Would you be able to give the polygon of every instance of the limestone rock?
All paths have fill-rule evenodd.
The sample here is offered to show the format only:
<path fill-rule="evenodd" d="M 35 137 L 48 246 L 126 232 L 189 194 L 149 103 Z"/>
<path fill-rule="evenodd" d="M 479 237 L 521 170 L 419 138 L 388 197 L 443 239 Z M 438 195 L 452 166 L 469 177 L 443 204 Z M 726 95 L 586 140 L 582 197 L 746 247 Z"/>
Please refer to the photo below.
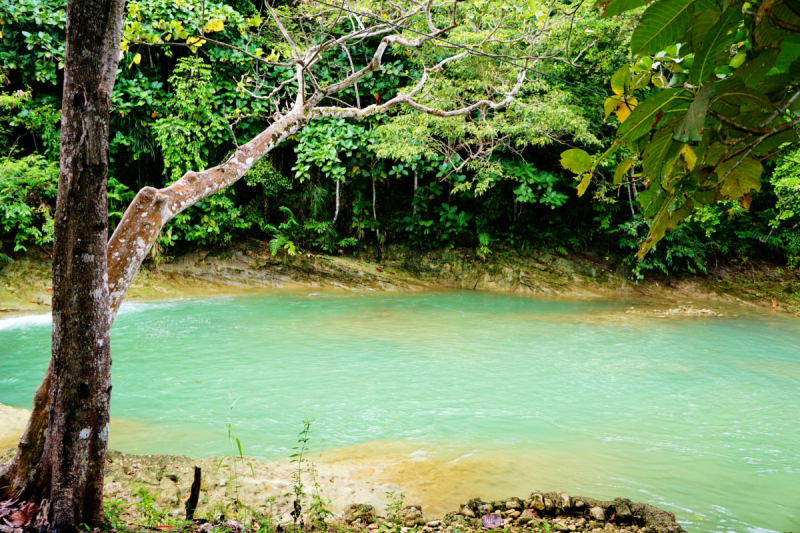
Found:
<path fill-rule="evenodd" d="M 531 508 L 541 511 L 545 510 L 545 506 L 544 497 L 542 493 L 538 491 L 531 492 Z"/>
<path fill-rule="evenodd" d="M 602 507 L 596 506 L 597 507 L 592 507 L 589 511 L 590 516 L 597 521 L 605 521 L 605 513 Z"/>
<path fill-rule="evenodd" d="M 571 508 L 571 499 L 566 493 L 562 492 L 557 492 L 557 495 L 555 503 L 557 507 L 561 508 L 566 510 Z"/>
<path fill-rule="evenodd" d="M 398 518 L 403 525 L 403 526 L 411 528 L 415 526 L 424 526 L 426 523 L 423 517 L 421 506 L 417 505 L 409 505 L 398 512 Z"/>
<path fill-rule="evenodd" d="M 377 516 L 377 512 L 373 506 L 368 504 L 350 504 L 345 511 L 344 519 L 346 523 L 351 523 L 357 520 L 363 520 L 366 522 L 373 522 Z"/>
<path fill-rule="evenodd" d="M 512 497 L 505 500 L 505 508 L 510 511 L 516 510 L 520 510 L 523 508 L 523 504 L 520 498 Z"/>

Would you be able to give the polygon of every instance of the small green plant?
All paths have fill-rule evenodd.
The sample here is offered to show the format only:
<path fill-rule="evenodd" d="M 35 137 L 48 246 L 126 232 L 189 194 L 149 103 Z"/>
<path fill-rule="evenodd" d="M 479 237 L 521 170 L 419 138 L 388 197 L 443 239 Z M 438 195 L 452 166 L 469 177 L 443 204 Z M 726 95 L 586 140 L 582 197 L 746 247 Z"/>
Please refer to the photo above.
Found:
<path fill-rule="evenodd" d="M 303 427 L 297 438 L 298 445 L 294 447 L 295 453 L 290 455 L 290 463 L 294 464 L 295 468 L 292 474 L 293 492 L 285 494 L 287 497 L 294 496 L 295 500 L 293 506 L 292 516 L 295 524 L 301 520 L 302 507 L 306 502 L 302 499 L 306 496 L 305 489 L 302 479 L 302 474 L 307 471 L 306 463 L 308 462 L 305 456 L 308 452 L 308 443 L 310 439 L 311 429 L 311 425 L 315 419 L 307 418 L 302 421 Z"/>
<path fill-rule="evenodd" d="M 136 499 L 134 506 L 140 515 L 140 520 L 139 525 L 152 528 L 164 525 L 169 520 L 169 515 L 167 511 L 163 509 L 159 509 L 156 505 L 156 501 L 155 496 L 151 494 L 143 485 L 134 485 L 132 489 L 132 494 Z"/>
<path fill-rule="evenodd" d="M 121 516 L 127 505 L 124 501 L 117 498 L 108 498 L 104 500 L 103 505 L 108 529 L 118 529 L 125 524 Z"/>
<path fill-rule="evenodd" d="M 229 495 L 232 499 L 231 503 L 223 510 L 222 514 L 229 512 L 237 513 L 240 508 L 245 510 L 245 514 L 247 514 L 247 507 L 242 504 L 239 491 L 242 486 L 240 479 L 240 471 L 246 464 L 250 469 L 251 473 L 255 478 L 255 472 L 252 463 L 244 459 L 242 447 L 240 439 L 235 435 L 233 427 L 233 409 L 238 400 L 232 400 L 232 393 L 229 392 L 230 405 L 229 416 L 229 421 L 227 425 L 227 432 L 230 449 L 230 455 L 220 458 L 216 471 L 218 474 L 226 458 L 230 457 L 231 461 L 231 474 L 226 485 L 226 489 Z"/>
<path fill-rule="evenodd" d="M 405 497 L 404 493 L 399 493 L 395 491 L 386 491 L 386 495 L 388 502 L 386 506 L 386 517 L 388 522 L 399 526 L 400 522 L 399 513 L 402 508 Z"/>

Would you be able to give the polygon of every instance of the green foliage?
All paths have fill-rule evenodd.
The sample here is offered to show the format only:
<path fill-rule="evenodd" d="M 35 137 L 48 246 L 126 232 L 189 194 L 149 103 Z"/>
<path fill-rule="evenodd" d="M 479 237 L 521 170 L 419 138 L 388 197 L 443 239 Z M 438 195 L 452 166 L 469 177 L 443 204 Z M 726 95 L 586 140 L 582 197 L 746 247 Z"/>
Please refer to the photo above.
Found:
<path fill-rule="evenodd" d="M 771 160 L 796 137 L 792 126 L 768 137 L 746 154 L 758 128 L 773 129 L 795 121 L 798 100 L 764 124 L 792 98 L 800 46 L 797 33 L 779 25 L 798 17 L 783 1 L 767 5 L 759 22 L 739 4 L 713 5 L 704 0 L 611 0 L 602 3 L 606 18 L 586 4 L 555 3 L 555 12 L 575 11 L 576 19 L 554 25 L 537 45 L 537 55 L 557 57 L 562 61 L 539 60 L 534 68 L 558 79 L 530 73 L 514 104 L 503 110 L 480 109 L 461 117 L 441 117 L 401 108 L 360 121 L 337 118 L 315 119 L 254 165 L 241 182 L 182 212 L 164 229 L 151 253 L 156 265 L 190 248 L 224 246 L 240 238 L 269 239 L 272 253 L 326 252 L 403 243 L 417 249 L 472 247 L 482 256 L 536 246 L 560 254 L 590 249 L 621 250 L 634 275 L 688 269 L 700 272 L 709 261 L 768 257 L 798 264 L 800 241 L 796 152 Z M 269 16 L 246 0 L 129 2 L 122 44 L 123 54 L 112 99 L 109 195 L 110 228 L 114 227 L 135 192 L 144 186 L 164 187 L 185 173 L 224 161 L 236 145 L 251 139 L 296 97 L 291 69 L 257 63 L 250 55 L 280 62 L 292 52 Z M 57 169 L 60 114 L 57 75 L 63 63 L 64 3 L 59 0 L 0 0 L 0 54 L 7 94 L 0 95 L 0 144 L 17 148 L 0 163 L 0 251 L 8 257 L 51 240 Z M 459 3 L 460 26 L 447 33 L 450 41 L 517 58 L 531 52 L 521 44 L 506 44 L 529 25 L 540 27 L 547 15 L 542 4 L 483 0 Z M 506 63 L 471 55 L 448 65 L 422 91 L 421 103 L 449 110 L 511 90 L 515 71 Z M 415 50 L 391 47 L 381 68 L 329 102 L 366 108 L 409 90 L 427 67 L 443 58 L 442 51 L 423 46 Z M 370 38 L 349 48 L 330 50 L 312 72 L 317 84 L 328 84 L 365 65 L 380 38 Z M 318 43 L 319 37 L 307 28 L 349 29 L 311 2 L 277 9 L 300 18 L 286 22 L 301 50 Z M 663 244 L 642 262 L 632 261 L 636 241 L 649 249 L 664 234 Z M 610 96 L 603 101 L 569 82 L 602 91 L 610 85 Z M 436 9 L 437 22 L 449 23 L 451 13 Z M 555 144 L 571 147 L 559 162 Z M 407 21 L 424 31 L 428 23 L 421 18 Z M 7 176 L 25 174 L 25 179 L 2 181 Z M 747 126 L 738 128 L 719 116 Z M 757 13 L 761 2 L 746 9 Z"/>
<path fill-rule="evenodd" d="M 105 521 L 107 528 L 113 530 L 121 529 L 126 525 L 121 515 L 127 506 L 126 502 L 117 498 L 104 498 L 103 505 L 105 516 Z"/>
<path fill-rule="evenodd" d="M 371 142 L 371 136 L 365 128 L 343 119 L 330 120 L 326 119 L 320 119 L 303 128 L 299 135 L 299 143 L 295 149 L 297 161 L 292 170 L 296 172 L 295 176 L 301 183 L 312 178 L 312 171 L 319 171 L 324 177 L 340 182 L 345 181 L 348 173 L 348 164 L 359 148 L 367 148 Z M 360 169 L 355 166 L 350 166 L 350 172 L 355 173 Z"/>
<path fill-rule="evenodd" d="M 131 491 L 131 495 L 135 498 L 134 506 L 140 516 L 139 525 L 149 528 L 154 528 L 166 525 L 170 519 L 169 513 L 164 509 L 160 509 L 157 505 L 155 497 L 142 485 L 138 484 L 134 484 Z"/>
<path fill-rule="evenodd" d="M 569 150 L 561 159 L 566 168 L 582 175 L 580 194 L 598 171 L 598 166 L 624 148 L 635 156 L 622 161 L 625 171 L 641 163 L 641 171 L 632 177 L 647 188 L 637 196 L 644 215 L 650 221 L 648 234 L 637 253 L 641 260 L 663 237 L 702 206 L 725 200 L 738 202 L 747 210 L 762 186 L 763 160 L 772 158 L 800 139 L 794 129 L 800 122 L 797 83 L 800 79 L 800 47 L 800 10 L 785 2 L 759 2 L 744 6 L 736 3 L 720 5 L 704 0 L 657 0 L 647 8 L 630 41 L 635 63 L 623 66 L 612 79 L 612 90 L 617 94 L 606 102 L 606 117 L 616 102 L 632 102 L 633 112 L 618 114 L 621 124 L 613 148 L 594 157 L 581 150 Z M 606 14 L 616 14 L 641 6 L 639 1 L 597 2 L 606 8 Z M 647 97 L 638 106 L 632 93 L 637 89 Z M 644 89 L 648 78 L 657 90 Z M 618 174 L 613 182 L 622 182 Z"/>
<path fill-rule="evenodd" d="M 215 111 L 214 95 L 215 89 L 211 83 L 211 67 L 201 58 L 184 58 L 179 61 L 170 80 L 173 93 L 166 106 L 169 114 L 165 117 L 156 121 L 153 125 L 156 140 L 160 145 L 165 164 L 165 170 L 170 170 L 172 180 L 177 180 L 186 172 L 192 170 L 197 171 L 205 168 L 210 151 L 209 141 L 212 146 L 221 139 L 229 135 L 225 121 Z"/>
<path fill-rule="evenodd" d="M 32 155 L 18 159 L 8 158 L 0 160 L 0 238 L 13 244 L 13 251 L 26 250 L 26 246 L 33 244 L 41 246 L 52 242 L 53 234 L 53 214 L 55 206 L 59 169 L 58 164 L 46 160 L 43 156 Z"/>

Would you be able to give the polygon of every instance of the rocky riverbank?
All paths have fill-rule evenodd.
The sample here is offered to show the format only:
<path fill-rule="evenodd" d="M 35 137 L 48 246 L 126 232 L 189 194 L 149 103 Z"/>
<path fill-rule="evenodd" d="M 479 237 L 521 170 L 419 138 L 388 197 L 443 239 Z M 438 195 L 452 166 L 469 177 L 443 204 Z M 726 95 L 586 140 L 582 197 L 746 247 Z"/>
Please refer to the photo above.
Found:
<path fill-rule="evenodd" d="M 107 515 L 115 530 L 144 529 L 199 531 L 292 531 L 299 522 L 318 530 L 331 528 L 368 533 L 379 531 L 437 533 L 458 533 L 504 529 L 513 533 L 561 531 L 565 532 L 684 533 L 673 514 L 645 503 L 635 503 L 623 498 L 607 501 L 581 496 L 570 496 L 563 492 L 533 492 L 525 499 L 513 497 L 489 503 L 475 497 L 442 517 L 426 516 L 421 504 L 405 505 L 398 486 L 353 481 L 352 470 L 304 462 L 300 478 L 293 477 L 298 464 L 286 462 L 269 462 L 231 457 L 196 460 L 181 456 L 153 455 L 130 455 L 112 451 L 108 454 L 104 490 Z M 200 497 L 193 522 L 184 521 L 186 503 L 190 496 L 195 466 L 201 467 Z M 298 489 L 304 492 L 300 516 L 296 513 L 295 494 Z M 34 522 L 35 511 L 27 518 L 24 512 L 15 516 Z M 10 450 L 0 457 L 0 462 L 10 457 Z"/>
<path fill-rule="evenodd" d="M 451 288 L 508 292 L 552 297 L 641 299 L 664 309 L 664 316 L 691 314 L 670 309 L 701 308 L 732 304 L 800 315 L 800 270 L 764 265 L 744 267 L 718 267 L 706 275 L 651 278 L 635 281 L 626 276 L 623 268 L 610 257 L 588 254 L 565 257 L 534 251 L 525 253 L 499 252 L 483 261 L 470 250 L 451 250 L 417 253 L 399 248 L 388 248 L 380 261 L 368 254 L 327 256 L 304 253 L 271 257 L 265 243 L 254 241 L 220 252 L 192 252 L 160 266 L 145 264 L 128 293 L 128 299 L 154 299 L 231 293 L 259 288 L 323 288 L 360 291 L 412 291 Z M 40 311 L 48 308 L 51 296 L 50 267 L 46 257 L 30 255 L 5 267 L 0 273 L 0 314 Z"/>

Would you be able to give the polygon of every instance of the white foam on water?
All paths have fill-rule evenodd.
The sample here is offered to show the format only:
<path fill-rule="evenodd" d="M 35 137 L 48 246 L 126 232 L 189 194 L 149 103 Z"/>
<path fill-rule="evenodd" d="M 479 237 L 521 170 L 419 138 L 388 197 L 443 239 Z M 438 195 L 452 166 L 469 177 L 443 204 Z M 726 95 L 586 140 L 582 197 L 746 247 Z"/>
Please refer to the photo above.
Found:
<path fill-rule="evenodd" d="M 52 313 L 46 313 L 44 314 L 36 314 L 16 316 L 2 319 L 0 319 L 0 330 L 43 326 L 52 324 Z"/>

